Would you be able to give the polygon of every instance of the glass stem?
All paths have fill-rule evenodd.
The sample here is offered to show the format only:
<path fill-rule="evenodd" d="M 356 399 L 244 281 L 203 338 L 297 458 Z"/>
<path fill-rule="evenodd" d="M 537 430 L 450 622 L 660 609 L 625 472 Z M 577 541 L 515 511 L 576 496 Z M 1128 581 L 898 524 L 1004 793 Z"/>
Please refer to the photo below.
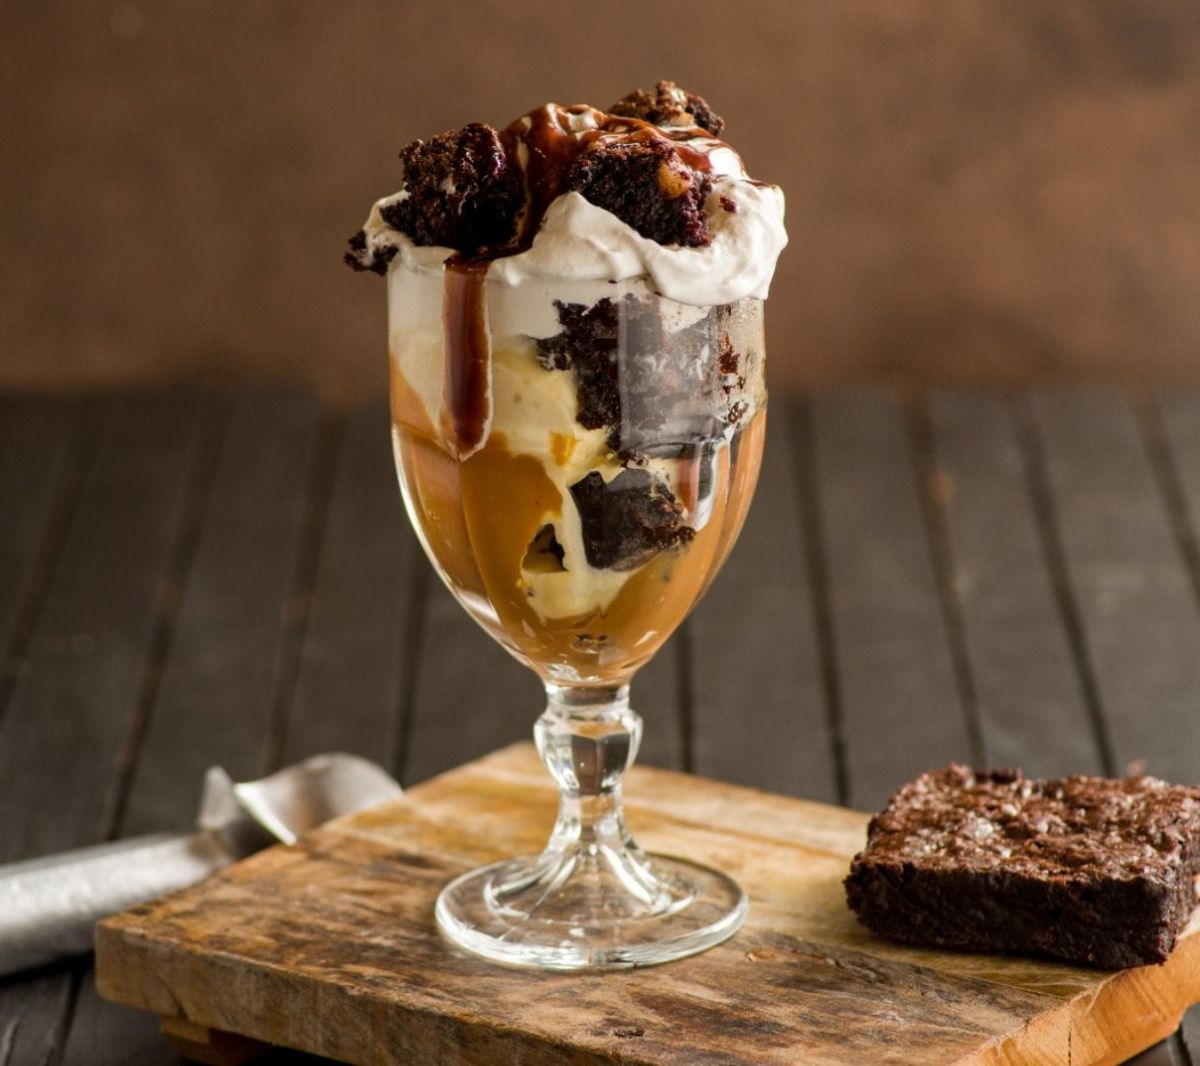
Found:
<path fill-rule="evenodd" d="M 649 904 L 658 893 L 643 856 L 626 828 L 622 807 L 622 776 L 636 758 L 642 735 L 642 719 L 629 705 L 629 685 L 577 688 L 546 683 L 547 708 L 536 723 L 534 734 L 539 753 L 560 789 L 559 813 L 543 859 L 573 858 L 572 866 L 600 863 L 617 876 L 627 890 Z"/>

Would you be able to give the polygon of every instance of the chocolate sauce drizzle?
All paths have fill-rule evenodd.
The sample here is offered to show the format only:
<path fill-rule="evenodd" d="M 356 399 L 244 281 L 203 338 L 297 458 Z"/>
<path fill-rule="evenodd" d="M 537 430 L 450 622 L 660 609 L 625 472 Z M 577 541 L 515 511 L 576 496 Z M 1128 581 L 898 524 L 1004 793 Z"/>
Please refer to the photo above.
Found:
<path fill-rule="evenodd" d="M 670 141 L 684 162 L 696 172 L 712 174 L 711 150 L 727 146 L 699 127 L 660 128 L 640 119 L 610 115 L 583 104 L 565 108 L 548 103 L 512 123 L 499 135 L 510 159 L 522 161 L 527 201 L 513 240 L 479 257 L 452 256 L 446 261 L 443 306 L 446 374 L 443 393 L 450 424 L 445 429 L 463 458 L 481 446 L 489 407 L 488 385 L 491 348 L 486 309 L 486 275 L 491 261 L 529 248 L 550 205 L 562 192 L 563 173 L 589 146 L 598 141 L 619 142 Z M 592 124 L 583 130 L 572 129 L 572 118 L 590 116 Z"/>
<path fill-rule="evenodd" d="M 510 158 L 520 158 L 518 143 L 526 148 L 524 169 L 527 203 L 513 243 L 500 251 L 501 256 L 529 248 L 550 204 L 562 193 L 563 174 L 580 155 L 596 142 L 671 142 L 684 162 L 695 171 L 710 175 L 713 170 L 709 153 L 714 147 L 728 147 L 698 127 L 661 128 L 640 119 L 611 115 L 583 104 L 565 108 L 549 104 L 536 109 L 508 126 L 500 135 Z M 572 129 L 571 118 L 589 115 L 593 125 L 583 130 Z M 701 138 L 702 145 L 691 143 Z"/>
<path fill-rule="evenodd" d="M 443 300 L 443 322 L 445 349 L 445 370 L 444 397 L 451 424 L 449 428 L 461 456 L 468 455 L 482 443 L 489 403 L 488 384 L 491 344 L 486 309 L 486 277 L 489 261 L 454 256 L 446 261 Z"/>

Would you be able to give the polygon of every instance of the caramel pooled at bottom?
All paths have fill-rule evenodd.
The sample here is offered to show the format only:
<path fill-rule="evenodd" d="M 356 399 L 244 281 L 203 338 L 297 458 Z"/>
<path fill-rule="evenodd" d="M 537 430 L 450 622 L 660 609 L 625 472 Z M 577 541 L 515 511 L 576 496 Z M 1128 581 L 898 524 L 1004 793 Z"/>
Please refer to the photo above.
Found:
<path fill-rule="evenodd" d="M 402 375 L 392 368 L 394 446 L 411 513 L 425 547 L 445 581 L 470 614 L 510 652 L 549 681 L 621 684 L 657 651 L 705 590 L 731 548 L 747 512 L 760 465 L 765 427 L 765 410 L 758 411 L 731 444 L 717 444 L 712 508 L 707 520 L 689 542 L 660 551 L 631 574 L 609 603 L 567 618 L 544 618 L 534 609 L 521 567 L 530 545 L 549 516 L 575 505 L 549 478 L 539 457 L 511 452 L 502 433 L 493 432 L 482 448 L 462 460 L 449 455 Z"/>

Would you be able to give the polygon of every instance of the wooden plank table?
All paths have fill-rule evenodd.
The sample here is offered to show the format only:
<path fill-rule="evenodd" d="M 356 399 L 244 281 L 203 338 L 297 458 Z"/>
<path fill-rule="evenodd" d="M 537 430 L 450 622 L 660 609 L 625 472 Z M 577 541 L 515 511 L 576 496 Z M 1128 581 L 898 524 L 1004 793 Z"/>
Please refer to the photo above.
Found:
<path fill-rule="evenodd" d="M 1140 768 L 1180 781 L 1200 781 L 1200 394 L 1178 390 L 1134 396 L 1098 386 L 1015 393 L 940 391 L 904 400 L 883 391 L 847 390 L 774 397 L 763 480 L 741 544 L 704 602 L 633 687 L 648 729 L 643 761 L 807 798 L 875 808 L 904 777 L 949 759 L 1019 765 L 1036 774 Z M 0 397 L 0 862 L 152 829 L 185 828 L 193 817 L 202 768 L 214 762 L 247 777 L 320 750 L 348 749 L 385 762 L 409 785 L 528 734 L 540 704 L 538 684 L 471 623 L 432 575 L 407 528 L 395 486 L 382 406 L 334 413 L 302 393 L 273 390 L 223 397 L 146 393 L 69 399 Z M 154 1019 L 98 1000 L 87 963 L 68 963 L 0 982 L 0 1066 L 174 1063 Z M 1141 1056 L 1146 1063 L 1200 1063 L 1200 1014 L 1192 1013 L 1177 1036 Z M 279 1051 L 278 1064 L 318 1061 Z"/>

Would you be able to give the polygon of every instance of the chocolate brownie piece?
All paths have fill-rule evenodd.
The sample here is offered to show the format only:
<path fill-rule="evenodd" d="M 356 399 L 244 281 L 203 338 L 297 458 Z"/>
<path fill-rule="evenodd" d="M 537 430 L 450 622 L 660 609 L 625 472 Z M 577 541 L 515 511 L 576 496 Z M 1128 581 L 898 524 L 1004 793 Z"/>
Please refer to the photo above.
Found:
<path fill-rule="evenodd" d="M 555 301 L 561 332 L 535 341 L 540 364 L 547 369 L 574 373 L 578 403 L 576 419 L 586 430 L 609 427 L 608 444 L 624 460 L 647 457 L 676 458 L 718 437 L 747 414 L 743 357 L 730 340 L 731 306 L 717 306 L 695 322 L 672 333 L 664 329 L 658 302 L 628 293 L 618 299 L 604 298 L 592 305 Z"/>
<path fill-rule="evenodd" d="M 636 568 L 661 551 L 692 539 L 695 531 L 683 523 L 681 507 L 667 486 L 645 469 L 625 468 L 607 483 L 598 471 L 592 471 L 569 488 L 581 520 L 582 537 L 587 560 L 592 567 L 628 570 Z"/>
<path fill-rule="evenodd" d="M 1170 785 L 1149 776 L 1121 779 L 1075 776 L 1059 780 L 1028 780 L 1017 770 L 978 772 L 953 764 L 902 786 L 869 825 L 867 848 L 855 857 L 845 884 L 848 904 L 873 933 L 902 941 L 976 950 L 1033 952 L 1112 969 L 1165 961 L 1196 902 L 1195 880 L 1200 870 L 1200 789 Z"/>
<path fill-rule="evenodd" d="M 525 200 L 521 169 L 511 157 L 499 132 L 486 124 L 473 123 L 457 131 L 448 131 L 427 141 L 415 140 L 398 153 L 403 164 L 406 195 L 380 209 L 386 223 L 409 236 L 417 245 L 438 245 L 472 253 L 508 242 L 513 234 L 517 215 Z"/>
<path fill-rule="evenodd" d="M 639 301 L 627 295 L 621 302 L 605 298 L 592 305 L 554 301 L 562 331 L 552 337 L 536 339 L 538 361 L 546 370 L 571 371 L 575 376 L 578 407 L 576 419 L 586 430 L 619 425 L 621 405 L 618 377 L 621 346 L 621 316 L 641 318 L 637 310 Z M 610 438 L 610 444 L 616 447 L 618 442 Z"/>
<path fill-rule="evenodd" d="M 653 94 L 641 89 L 635 90 L 608 108 L 608 113 L 619 116 L 636 118 L 661 127 L 699 127 L 718 137 L 725 126 L 724 120 L 716 114 L 702 97 L 679 88 L 674 82 L 664 80 L 657 83 Z"/>
<path fill-rule="evenodd" d="M 401 193 L 379 204 L 383 221 L 418 245 L 447 247 L 470 257 L 493 258 L 522 251 L 530 246 L 552 201 L 572 190 L 623 220 L 644 237 L 664 245 L 703 246 L 712 242 L 704 208 L 713 187 L 706 146 L 688 145 L 698 137 L 697 124 L 716 131 L 722 123 L 702 99 L 661 81 L 653 95 L 639 91 L 618 104 L 627 114 L 611 115 L 582 106 L 564 109 L 549 104 L 517 119 L 501 132 L 481 122 L 410 143 L 400 150 L 404 182 Z M 354 236 L 345 258 L 352 268 L 386 273 L 389 256 L 382 241 L 371 248 L 362 232 Z M 645 114 L 663 125 L 629 120 L 633 114 Z"/>
<path fill-rule="evenodd" d="M 672 141 L 665 138 L 601 139 L 591 141 L 562 172 L 562 191 L 577 191 L 592 203 L 612 213 L 644 237 L 663 245 L 702 246 L 712 242 L 704 210 L 706 199 L 712 187 L 711 177 L 687 165 Z"/>

